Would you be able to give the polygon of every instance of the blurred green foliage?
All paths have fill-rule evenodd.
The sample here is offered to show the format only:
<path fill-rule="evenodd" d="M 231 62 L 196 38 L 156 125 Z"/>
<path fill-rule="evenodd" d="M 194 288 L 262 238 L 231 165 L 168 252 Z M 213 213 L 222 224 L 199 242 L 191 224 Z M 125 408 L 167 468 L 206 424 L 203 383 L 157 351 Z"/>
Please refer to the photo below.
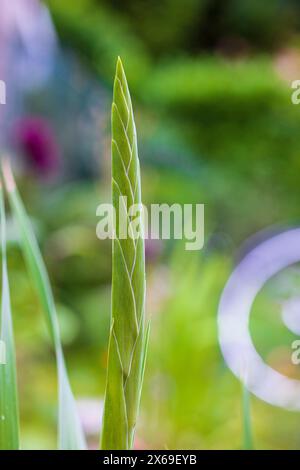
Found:
<path fill-rule="evenodd" d="M 217 343 L 216 316 L 220 295 L 236 258 L 237 246 L 255 232 L 272 225 L 293 224 L 299 222 L 300 108 L 292 105 L 290 84 L 281 79 L 275 66 L 278 52 L 295 44 L 299 33 L 299 2 L 295 0 L 243 0 L 187 0 L 140 1 L 98 0 L 47 0 L 63 46 L 73 49 L 85 66 L 95 74 L 100 87 L 110 95 L 116 56 L 122 55 L 135 106 L 142 168 L 143 198 L 145 203 L 206 203 L 206 248 L 197 257 L 171 242 L 158 247 L 156 255 L 148 260 L 148 311 L 152 316 L 152 329 L 138 437 L 140 447 L 177 448 L 240 448 L 242 444 L 242 394 L 240 385 L 224 364 Z M 22 194 L 33 218 L 57 298 L 63 338 L 72 383 L 78 396 L 103 396 L 109 323 L 111 263 L 110 243 L 96 240 L 96 206 L 110 197 L 105 170 L 101 172 L 107 163 L 107 149 L 105 145 L 99 149 L 99 165 L 95 166 L 93 180 L 60 183 L 46 191 L 43 184 L 25 177 L 20 181 Z M 15 241 L 11 240 L 9 263 L 17 336 L 22 419 L 25 435 L 24 446 L 55 446 L 55 398 L 56 382 L 53 358 L 33 288 L 27 276 Z M 279 303 L 274 299 L 275 287 L 263 291 L 256 300 L 250 326 L 258 351 L 277 367 L 286 362 L 290 343 L 294 337 L 282 326 Z M 252 397 L 255 448 L 299 448 L 299 415 L 269 406 Z M 75 149 L 79 137 L 69 129 Z M 109 123 L 109 108 L 102 110 Z M 76 154 L 68 151 L 69 161 Z"/>
<path fill-rule="evenodd" d="M 112 50 L 117 43 L 121 34 L 127 32 L 126 42 L 122 44 L 122 51 L 129 47 L 133 47 L 131 52 L 137 52 L 137 43 L 143 43 L 148 53 L 153 57 L 165 55 L 169 56 L 174 53 L 187 51 L 197 52 L 209 49 L 220 48 L 233 53 L 241 49 L 266 50 L 273 50 L 280 46 L 284 40 L 296 33 L 299 27 L 299 3 L 295 0 L 271 0 L 264 2 L 257 0 L 229 0 L 225 2 L 221 0 L 187 0 L 183 6 L 181 0 L 154 0 L 150 3 L 145 0 L 77 0 L 70 9 L 68 0 L 47 0 L 53 13 L 61 34 L 73 41 L 82 41 L 82 46 L 88 46 L 90 50 L 101 52 L 99 48 L 101 41 L 104 57 L 107 52 L 103 46 L 107 44 Z M 96 24 L 101 32 L 102 39 L 95 37 L 95 28 Z M 72 25 L 76 28 L 77 38 L 74 37 L 74 29 L 67 27 Z M 106 27 L 108 21 L 110 27 Z"/>
<path fill-rule="evenodd" d="M 72 3 L 72 8 L 69 8 L 69 1 L 49 0 L 49 4 L 53 19 L 62 40 L 71 46 L 76 49 L 76 53 L 95 71 L 111 83 L 114 72 L 116 57 L 120 55 L 126 62 L 126 69 L 129 70 L 131 86 L 136 86 L 136 80 L 148 70 L 148 60 L 146 50 L 144 44 L 132 33 L 128 24 L 121 19 L 117 14 L 113 14 L 108 8 L 96 8 L 96 3 L 92 0 L 78 0 Z M 135 70 L 139 70 L 139 73 L 135 80 Z"/>
<path fill-rule="evenodd" d="M 115 57 L 120 54 L 124 61 L 136 105 L 143 161 L 167 166 L 172 172 L 186 170 L 198 178 L 199 187 L 204 186 L 208 200 L 214 199 L 215 219 L 225 223 L 225 229 L 229 228 L 233 237 L 238 240 L 267 225 L 281 223 L 282 219 L 296 221 L 298 217 L 298 180 L 300 144 L 297 136 L 300 119 L 299 109 L 291 104 L 291 90 L 288 83 L 282 81 L 276 73 L 273 56 L 261 55 L 261 50 L 279 47 L 287 37 L 297 33 L 296 17 L 299 7 L 298 2 L 273 0 L 267 3 L 257 1 L 227 2 L 190 0 L 183 10 L 180 2 L 155 2 L 147 7 L 145 2 L 127 1 L 129 2 L 81 0 L 71 10 L 64 1 L 50 0 L 50 7 L 60 35 L 65 43 L 73 47 L 106 84 L 112 79 Z M 216 55 L 218 48 L 214 39 L 213 55 L 208 53 L 210 49 L 200 35 L 210 28 L 221 38 L 243 37 L 253 48 L 258 47 L 259 55 L 246 55 L 243 46 L 234 60 L 225 56 Z M 235 204 L 238 193 L 240 204 Z M 265 208 L 260 207 L 263 199 Z"/>

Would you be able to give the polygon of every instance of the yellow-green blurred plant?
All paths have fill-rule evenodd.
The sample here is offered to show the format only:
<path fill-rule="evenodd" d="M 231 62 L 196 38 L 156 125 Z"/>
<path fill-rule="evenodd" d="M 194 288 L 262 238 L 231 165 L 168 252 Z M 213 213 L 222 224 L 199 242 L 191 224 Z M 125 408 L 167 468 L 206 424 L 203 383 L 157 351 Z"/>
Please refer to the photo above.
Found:
<path fill-rule="evenodd" d="M 74 397 L 72 393 L 68 377 L 61 343 L 59 327 L 55 303 L 46 268 L 41 255 L 36 238 L 29 219 L 17 189 L 16 184 L 9 164 L 6 159 L 3 163 L 3 175 L 13 214 L 18 224 L 24 255 L 35 286 L 45 313 L 50 334 L 56 355 L 58 378 L 58 448 L 64 450 L 85 449 L 85 441 L 76 408 Z M 3 380 L 2 387 L 15 387 L 14 382 L 15 367 L 13 353 L 14 352 L 8 309 L 9 304 L 5 251 L 3 250 L 4 287 L 3 292 L 5 296 L 2 301 L 4 303 L 2 319 L 8 318 L 7 323 L 3 322 L 2 327 L 2 334 L 7 344 L 8 351 L 7 358 L 8 363 L 1 367 L 6 373 L 11 375 Z M 10 419 L 3 419 L 1 425 L 3 442 L 0 442 L 0 447 L 8 448 L 11 437 L 9 433 L 11 428 L 17 430 L 18 426 L 18 419 L 13 391 L 11 395 L 3 394 L 5 401 L 1 406 L 6 407 L 11 406 Z M 17 446 L 17 431 L 14 431 L 14 438 L 11 445 Z M 2 206 L 2 214 L 4 214 L 3 205 Z"/>

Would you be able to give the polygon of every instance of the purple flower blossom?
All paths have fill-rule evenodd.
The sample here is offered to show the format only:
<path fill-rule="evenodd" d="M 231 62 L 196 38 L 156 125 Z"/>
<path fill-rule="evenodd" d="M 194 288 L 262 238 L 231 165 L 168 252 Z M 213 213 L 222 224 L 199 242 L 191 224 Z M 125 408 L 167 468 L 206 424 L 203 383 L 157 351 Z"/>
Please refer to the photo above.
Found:
<path fill-rule="evenodd" d="M 13 135 L 14 143 L 24 156 L 26 160 L 26 166 L 40 176 L 46 178 L 52 177 L 56 174 L 59 167 L 60 160 L 59 149 L 53 130 L 49 122 L 40 117 L 25 117 L 17 122 Z"/>

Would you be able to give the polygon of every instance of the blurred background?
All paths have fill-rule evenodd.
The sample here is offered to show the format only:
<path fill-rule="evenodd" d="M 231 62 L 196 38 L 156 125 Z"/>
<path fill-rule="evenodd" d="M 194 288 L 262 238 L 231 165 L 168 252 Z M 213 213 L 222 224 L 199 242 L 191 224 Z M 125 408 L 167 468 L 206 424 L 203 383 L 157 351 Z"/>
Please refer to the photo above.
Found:
<path fill-rule="evenodd" d="M 271 232 L 299 224 L 300 108 L 291 102 L 291 82 L 300 78 L 300 3 L 296 0 L 185 0 L 77 0 L 73 2 L 66 0 L 1 0 L 0 29 L 1 50 L 0 79 L 5 80 L 7 89 L 6 106 L 0 106 L 0 146 L 11 154 L 20 190 L 36 231 L 49 272 L 57 303 L 64 347 L 71 381 L 91 448 L 97 448 L 105 381 L 110 308 L 111 243 L 96 239 L 96 206 L 110 199 L 110 110 L 116 57 L 120 55 L 124 64 L 133 100 L 138 131 L 144 203 L 204 203 L 206 240 L 202 252 L 188 252 L 180 242 L 151 241 L 146 243 L 147 271 L 147 311 L 151 319 L 151 335 L 140 417 L 135 446 L 140 449 L 237 449 L 243 447 L 242 402 L 241 385 L 225 364 L 218 345 L 217 330 L 217 308 L 223 288 L 234 266 L 248 249 Z M 56 444 L 56 373 L 54 357 L 37 296 L 24 265 L 13 220 L 9 219 L 9 269 L 17 349 L 23 448 L 54 448 Z M 297 337 L 281 320 L 285 300 L 300 298 L 300 269 L 295 265 L 267 283 L 255 300 L 250 325 L 254 344 L 267 363 L 287 376 L 300 379 L 300 367 L 291 363 L 291 344 Z M 251 396 L 251 406 L 255 447 L 275 449 L 300 448 L 300 417 L 298 413 L 276 408 Z"/>

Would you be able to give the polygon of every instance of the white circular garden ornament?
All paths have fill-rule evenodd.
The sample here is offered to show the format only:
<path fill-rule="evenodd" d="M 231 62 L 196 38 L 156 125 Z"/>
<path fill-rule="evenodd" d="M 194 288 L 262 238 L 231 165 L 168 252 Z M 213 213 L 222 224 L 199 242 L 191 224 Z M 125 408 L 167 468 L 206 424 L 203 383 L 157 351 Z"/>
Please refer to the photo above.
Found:
<path fill-rule="evenodd" d="M 244 383 L 248 390 L 261 399 L 271 404 L 293 410 L 300 410 L 300 381 L 288 377 L 275 370 L 267 364 L 257 352 L 252 340 L 249 329 L 249 320 L 252 306 L 256 296 L 268 280 L 282 270 L 300 261 L 300 227 L 278 234 L 263 242 L 246 255 L 232 273 L 224 289 L 219 306 L 218 318 L 219 341 L 225 361 L 234 374 Z M 286 314 L 286 324 L 292 321 Z"/>

